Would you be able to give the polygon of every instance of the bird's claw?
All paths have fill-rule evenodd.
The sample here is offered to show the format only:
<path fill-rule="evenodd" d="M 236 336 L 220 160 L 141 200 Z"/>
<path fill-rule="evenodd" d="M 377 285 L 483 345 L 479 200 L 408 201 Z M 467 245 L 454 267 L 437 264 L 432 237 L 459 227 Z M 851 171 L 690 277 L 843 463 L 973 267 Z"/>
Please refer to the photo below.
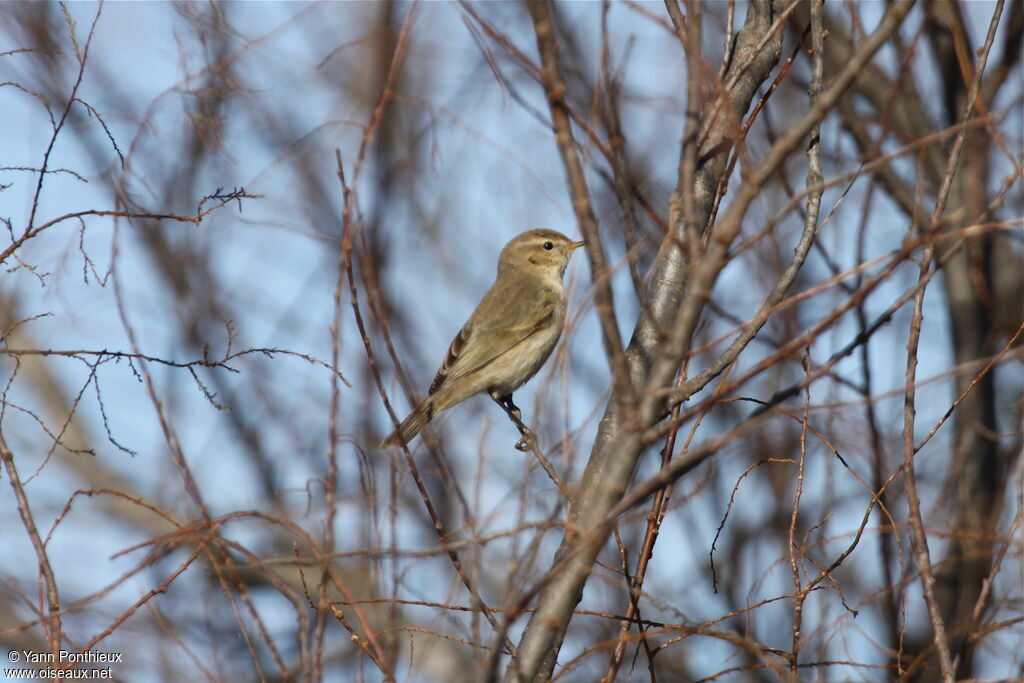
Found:
<path fill-rule="evenodd" d="M 518 442 L 514 445 L 517 451 L 525 452 L 531 449 L 533 443 L 535 443 L 535 434 L 531 431 L 527 430 L 522 435 Z"/>

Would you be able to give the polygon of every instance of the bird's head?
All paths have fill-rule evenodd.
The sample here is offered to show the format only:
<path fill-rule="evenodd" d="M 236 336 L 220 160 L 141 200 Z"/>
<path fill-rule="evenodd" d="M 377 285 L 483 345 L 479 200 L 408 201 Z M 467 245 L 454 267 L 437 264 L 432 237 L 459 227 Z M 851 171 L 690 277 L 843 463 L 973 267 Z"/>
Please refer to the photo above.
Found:
<path fill-rule="evenodd" d="M 584 241 L 573 241 L 559 232 L 546 229 L 535 229 L 523 233 L 512 239 L 502 250 L 499 260 L 499 273 L 508 269 L 523 269 L 537 272 L 543 275 L 553 275 L 560 279 L 564 273 L 572 252 L 579 247 L 584 245 Z"/>

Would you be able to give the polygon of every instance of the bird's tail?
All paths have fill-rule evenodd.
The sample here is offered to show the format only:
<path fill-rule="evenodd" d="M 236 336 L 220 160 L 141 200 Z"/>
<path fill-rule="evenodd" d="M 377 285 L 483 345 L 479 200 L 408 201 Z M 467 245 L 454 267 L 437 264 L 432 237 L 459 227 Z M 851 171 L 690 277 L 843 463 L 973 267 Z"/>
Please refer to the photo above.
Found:
<path fill-rule="evenodd" d="M 402 440 L 408 445 L 419 433 L 437 411 L 437 405 L 431 396 L 417 405 L 401 423 L 398 429 L 390 434 L 381 444 L 381 449 L 401 445 Z"/>

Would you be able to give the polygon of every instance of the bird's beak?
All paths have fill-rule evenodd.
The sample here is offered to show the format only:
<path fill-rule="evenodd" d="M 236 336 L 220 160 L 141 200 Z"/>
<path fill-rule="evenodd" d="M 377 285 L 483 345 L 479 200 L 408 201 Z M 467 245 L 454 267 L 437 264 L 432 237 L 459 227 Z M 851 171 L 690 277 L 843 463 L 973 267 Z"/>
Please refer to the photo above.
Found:
<path fill-rule="evenodd" d="M 572 242 L 570 245 L 570 250 L 574 250 L 585 245 L 585 241 L 579 241 L 577 242 Z"/>

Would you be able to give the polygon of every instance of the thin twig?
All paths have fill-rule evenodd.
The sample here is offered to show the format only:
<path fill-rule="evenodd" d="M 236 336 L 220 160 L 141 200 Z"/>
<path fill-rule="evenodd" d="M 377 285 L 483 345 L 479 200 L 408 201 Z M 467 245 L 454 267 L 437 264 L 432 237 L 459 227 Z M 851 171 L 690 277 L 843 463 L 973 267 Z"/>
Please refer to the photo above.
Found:
<path fill-rule="evenodd" d="M 503 410 L 519 431 L 521 438 L 514 447 L 520 451 L 529 450 L 534 456 L 552 481 L 558 488 L 566 500 L 571 500 L 571 493 L 569 489 L 559 476 L 550 461 L 543 453 L 539 447 L 537 436 L 522 420 L 520 415 L 509 405 L 500 401 L 495 401 Z"/>
<path fill-rule="evenodd" d="M 10 485 L 15 496 L 20 517 L 34 549 L 39 568 L 40 580 L 40 594 L 46 596 L 46 616 L 43 622 L 45 637 L 51 652 L 58 662 L 61 649 L 62 637 L 59 596 L 56 580 L 46 550 L 35 523 L 28 500 L 14 462 L 14 456 L 8 447 L 0 429 L 0 457 L 3 461 Z"/>

